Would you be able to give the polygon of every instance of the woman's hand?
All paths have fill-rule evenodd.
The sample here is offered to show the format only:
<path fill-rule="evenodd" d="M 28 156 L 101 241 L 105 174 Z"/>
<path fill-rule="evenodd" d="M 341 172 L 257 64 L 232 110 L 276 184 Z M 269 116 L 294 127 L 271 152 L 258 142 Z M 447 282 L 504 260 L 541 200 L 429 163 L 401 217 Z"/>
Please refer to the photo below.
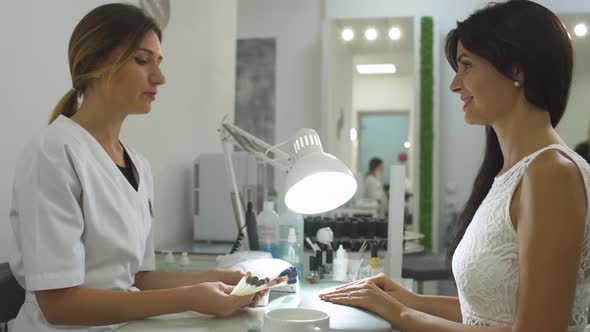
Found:
<path fill-rule="evenodd" d="M 189 310 L 221 317 L 228 317 L 241 308 L 251 305 L 257 301 L 258 294 L 243 296 L 239 296 L 229 295 L 234 287 L 225 284 L 221 282 L 207 282 L 187 287 L 187 298 Z"/>
<path fill-rule="evenodd" d="M 206 272 L 208 275 L 207 280 L 212 282 L 219 281 L 227 285 L 237 285 L 242 278 L 245 274 L 241 271 L 237 270 L 214 269 Z"/>
<path fill-rule="evenodd" d="M 394 328 L 400 320 L 400 314 L 405 308 L 403 305 L 387 293 L 379 286 L 375 283 L 369 280 L 365 279 L 338 288 L 332 292 L 320 295 L 321 299 L 338 304 L 363 308 L 376 314 L 387 320 Z"/>
<path fill-rule="evenodd" d="M 396 300 L 400 302 L 406 306 L 413 308 L 418 299 L 418 295 L 412 292 L 401 286 L 390 278 L 384 273 L 381 273 L 376 276 L 371 277 L 364 279 L 355 281 L 345 285 L 337 287 L 336 290 L 338 290 L 349 287 L 355 285 L 359 285 L 368 282 L 370 282 L 374 284 L 390 296 Z"/>

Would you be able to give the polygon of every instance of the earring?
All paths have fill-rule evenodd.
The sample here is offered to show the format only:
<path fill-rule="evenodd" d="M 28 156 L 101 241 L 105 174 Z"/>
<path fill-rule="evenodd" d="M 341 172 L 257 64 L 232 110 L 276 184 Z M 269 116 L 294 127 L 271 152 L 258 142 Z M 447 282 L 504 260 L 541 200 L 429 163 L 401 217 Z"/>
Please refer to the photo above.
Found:
<path fill-rule="evenodd" d="M 520 87 L 520 82 L 518 81 L 514 81 L 514 86 L 516 87 Z"/>

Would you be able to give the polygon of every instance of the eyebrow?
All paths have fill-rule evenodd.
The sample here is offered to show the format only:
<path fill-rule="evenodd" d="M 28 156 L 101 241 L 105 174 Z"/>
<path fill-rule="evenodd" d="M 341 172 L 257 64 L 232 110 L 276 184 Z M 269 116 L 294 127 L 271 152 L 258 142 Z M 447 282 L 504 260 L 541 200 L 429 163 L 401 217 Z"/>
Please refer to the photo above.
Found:
<path fill-rule="evenodd" d="M 142 47 L 138 48 L 138 50 L 144 51 L 148 53 L 153 56 L 155 53 L 155 52 L 151 50 L 146 48 L 140 48 Z M 160 55 L 158 58 L 159 61 L 162 61 L 163 59 L 164 58 Z"/>

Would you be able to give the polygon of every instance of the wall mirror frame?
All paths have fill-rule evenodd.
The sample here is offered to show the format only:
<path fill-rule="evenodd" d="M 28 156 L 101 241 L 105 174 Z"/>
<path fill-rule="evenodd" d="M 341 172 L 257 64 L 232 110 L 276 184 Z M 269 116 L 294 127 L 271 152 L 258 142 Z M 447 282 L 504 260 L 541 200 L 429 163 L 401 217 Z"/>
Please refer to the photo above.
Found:
<path fill-rule="evenodd" d="M 423 242 L 426 249 L 436 249 L 438 245 L 438 229 L 435 221 L 438 217 L 438 149 L 435 143 L 438 137 L 438 105 L 434 102 L 438 96 L 438 60 L 441 55 L 439 42 L 434 37 L 434 23 L 431 17 L 329 17 L 324 20 L 323 31 L 322 84 L 322 135 L 325 139 L 325 150 L 344 161 L 362 182 L 366 168 L 367 155 L 363 156 L 359 144 L 363 138 L 361 115 L 372 114 L 379 115 L 402 113 L 407 114 L 407 135 L 407 140 L 392 135 L 404 130 L 393 130 L 380 142 L 368 144 L 376 147 L 382 143 L 403 144 L 405 148 L 404 154 L 388 146 L 393 152 L 382 157 L 386 162 L 386 170 L 393 164 L 405 164 L 408 177 L 407 192 L 412 194 L 406 208 L 412 216 L 412 224 L 408 229 L 425 234 Z M 394 64 L 396 73 L 378 75 L 361 75 L 358 64 Z M 367 40 L 365 35 L 370 28 L 376 28 L 378 37 L 374 41 Z M 389 30 L 396 27 L 401 30 L 401 38 L 395 40 L 389 36 Z M 354 37 L 347 41 L 350 34 L 347 29 L 352 30 Z M 383 182 L 388 184 L 387 173 Z"/>

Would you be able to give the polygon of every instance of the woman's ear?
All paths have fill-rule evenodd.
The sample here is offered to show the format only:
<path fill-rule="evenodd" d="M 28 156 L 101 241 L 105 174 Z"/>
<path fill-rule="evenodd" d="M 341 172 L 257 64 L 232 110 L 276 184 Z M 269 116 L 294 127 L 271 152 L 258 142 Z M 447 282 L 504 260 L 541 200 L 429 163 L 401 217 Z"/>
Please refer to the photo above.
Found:
<path fill-rule="evenodd" d="M 516 65 L 516 64 L 512 66 L 511 75 L 512 76 L 514 80 L 520 82 L 520 84 L 524 83 L 525 80 L 524 73 L 520 65 Z"/>

